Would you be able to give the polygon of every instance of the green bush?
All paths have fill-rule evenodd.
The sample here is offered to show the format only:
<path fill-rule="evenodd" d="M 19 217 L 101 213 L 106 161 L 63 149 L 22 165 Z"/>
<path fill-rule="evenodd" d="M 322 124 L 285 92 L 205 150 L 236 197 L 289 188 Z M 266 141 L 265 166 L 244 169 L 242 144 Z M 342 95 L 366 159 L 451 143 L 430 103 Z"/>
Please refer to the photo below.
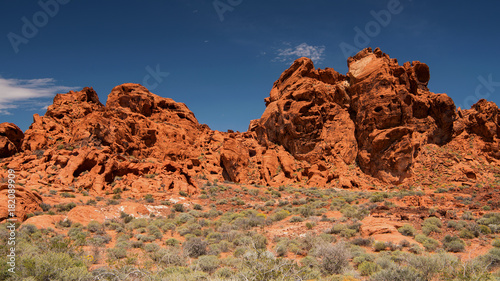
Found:
<path fill-rule="evenodd" d="M 126 249 L 121 247 L 116 247 L 108 249 L 108 254 L 109 258 L 114 259 L 122 259 L 126 257 L 127 257 L 127 251 Z"/>
<path fill-rule="evenodd" d="M 446 250 L 450 252 L 461 252 L 465 250 L 465 242 L 459 238 L 455 236 L 446 235 L 443 240 L 442 242 L 445 249 Z"/>
<path fill-rule="evenodd" d="M 369 214 L 369 210 L 362 207 L 360 207 L 353 205 L 349 205 L 345 204 L 340 210 L 340 211 L 343 215 L 344 216 L 348 218 L 354 218 L 360 220 L 361 220 L 366 216 Z"/>
<path fill-rule="evenodd" d="M 290 215 L 290 212 L 286 210 L 279 210 L 271 215 L 270 218 L 272 221 L 277 222 L 275 221 L 280 221 L 284 219 Z"/>
<path fill-rule="evenodd" d="M 176 246 L 180 244 L 180 241 L 174 238 L 170 238 L 166 240 L 165 243 L 168 246 Z"/>
<path fill-rule="evenodd" d="M 16 270 L 16 274 L 18 278 L 12 280 L 20 280 L 23 278 L 27 278 L 22 280 L 89 280 L 92 278 L 92 274 L 88 271 L 84 261 L 67 253 L 62 253 L 49 252 L 45 253 L 39 253 L 19 256 Z"/>
<path fill-rule="evenodd" d="M 293 223 L 298 222 L 303 222 L 304 220 L 304 218 L 297 216 L 292 216 L 294 217 L 290 218 L 289 222 Z"/>
<path fill-rule="evenodd" d="M 496 248 L 500 248 L 500 239 L 496 238 L 498 239 L 494 239 L 492 242 L 492 246 Z"/>
<path fill-rule="evenodd" d="M 407 236 L 414 237 L 416 232 L 416 230 L 412 225 L 408 224 L 404 224 L 403 226 L 398 229 L 398 230 L 402 235 Z"/>
<path fill-rule="evenodd" d="M 183 247 L 185 252 L 189 257 L 196 258 L 203 255 L 206 255 L 208 251 L 207 249 L 208 243 L 200 238 L 198 237 L 194 237 L 187 240 L 183 243 Z"/>
<path fill-rule="evenodd" d="M 101 232 L 103 231 L 103 225 L 98 222 L 93 220 L 89 222 L 87 226 L 87 230 L 92 233 Z"/>
<path fill-rule="evenodd" d="M 370 261 L 363 261 L 362 263 L 358 265 L 358 270 L 361 274 L 363 276 L 369 276 L 380 270 L 380 266 L 375 263 Z"/>
<path fill-rule="evenodd" d="M 284 257 L 288 253 L 288 249 L 289 239 L 287 238 L 282 238 L 276 245 L 275 250 L 278 257 Z"/>
<path fill-rule="evenodd" d="M 420 234 L 415 237 L 415 240 L 423 245 L 427 251 L 435 251 L 439 245 L 439 242 L 432 238 L 424 236 L 426 235 Z"/>
<path fill-rule="evenodd" d="M 467 222 L 463 221 L 464 220 L 456 221 L 450 221 L 452 220 L 448 221 L 447 226 L 456 230 L 461 230 L 466 227 L 467 227 Z"/>
<path fill-rule="evenodd" d="M 415 269 L 411 267 L 397 265 L 393 265 L 388 268 L 373 274 L 370 279 L 372 281 L 419 281 L 423 280 L 419 273 Z"/>
<path fill-rule="evenodd" d="M 387 247 L 385 242 L 380 241 L 376 241 L 373 246 L 373 247 L 376 252 L 383 251 L 387 248 L 385 247 Z"/>
<path fill-rule="evenodd" d="M 158 227 L 155 225 L 149 225 L 147 228 L 148 234 L 156 238 L 157 239 L 161 239 L 163 236 L 163 234 L 159 227 Z"/>
<path fill-rule="evenodd" d="M 200 269 L 205 272 L 212 273 L 217 269 L 220 263 L 220 262 L 216 256 L 210 255 L 204 255 L 200 257 L 194 262 L 194 266 Z"/>
<path fill-rule="evenodd" d="M 468 229 L 462 229 L 459 233 L 459 237 L 465 239 L 472 239 L 476 237 L 473 232 L 472 232 Z"/>
<path fill-rule="evenodd" d="M 160 250 L 160 246 L 158 244 L 154 243 L 149 243 L 144 246 L 144 250 L 147 252 L 155 252 Z"/>
<path fill-rule="evenodd" d="M 327 273 L 330 274 L 339 274 L 343 272 L 349 265 L 349 260 L 351 257 L 351 253 L 347 244 L 342 242 L 333 245 L 328 243 L 323 243 L 316 245 L 315 256 L 319 259 L 321 268 Z"/>
<path fill-rule="evenodd" d="M 176 212 L 185 212 L 185 209 L 183 204 L 179 203 L 173 205 L 173 210 Z"/>
<path fill-rule="evenodd" d="M 425 219 L 423 223 L 422 224 L 422 232 L 426 235 L 428 235 L 433 232 L 438 233 L 442 232 L 441 231 L 442 223 L 439 218 L 434 217 L 430 217 L 430 218 Z"/>

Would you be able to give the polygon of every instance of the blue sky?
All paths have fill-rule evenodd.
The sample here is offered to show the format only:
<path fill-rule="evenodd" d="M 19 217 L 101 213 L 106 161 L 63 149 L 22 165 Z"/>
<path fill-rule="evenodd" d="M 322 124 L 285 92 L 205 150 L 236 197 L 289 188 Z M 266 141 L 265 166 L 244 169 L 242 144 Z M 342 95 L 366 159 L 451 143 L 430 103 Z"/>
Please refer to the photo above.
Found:
<path fill-rule="evenodd" d="M 293 60 L 301 56 L 310 56 L 318 68 L 331 67 L 342 73 L 347 73 L 346 52 L 341 46 L 380 48 L 402 64 L 407 61 L 419 60 L 428 64 L 431 70 L 430 90 L 437 93 L 446 93 L 453 98 L 456 104 L 468 107 L 482 96 L 500 105 L 500 57 L 498 49 L 500 41 L 500 1 L 430 1 L 390 0 L 378 1 L 220 0 L 122 1 L 42 0 L 38 1 L 1 1 L 0 6 L 0 69 L 0 122 L 13 122 L 25 130 L 30 126 L 34 112 L 43 115 L 55 93 L 92 86 L 104 104 L 113 86 L 129 82 L 145 84 L 153 93 L 185 103 L 195 114 L 199 122 L 221 131 L 232 130 L 246 131 L 250 120 L 259 118 L 265 108 L 263 99 L 268 96 L 274 82 Z"/>

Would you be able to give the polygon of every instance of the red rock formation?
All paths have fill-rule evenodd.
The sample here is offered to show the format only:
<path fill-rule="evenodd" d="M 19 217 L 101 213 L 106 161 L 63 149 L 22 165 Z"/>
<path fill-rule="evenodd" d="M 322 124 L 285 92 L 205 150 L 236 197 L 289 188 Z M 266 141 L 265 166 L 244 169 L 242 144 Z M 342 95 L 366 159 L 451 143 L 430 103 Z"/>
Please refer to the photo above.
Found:
<path fill-rule="evenodd" d="M 457 136 L 465 132 L 469 134 L 473 134 L 479 136 L 484 142 L 482 149 L 488 156 L 498 160 L 500 160 L 500 110 L 497 105 L 491 102 L 481 99 L 468 110 L 458 110 L 459 119 L 454 123 L 455 135 Z"/>
<path fill-rule="evenodd" d="M 15 217 L 20 221 L 26 220 L 28 214 L 33 213 L 37 211 L 41 211 L 40 204 L 42 200 L 41 196 L 26 189 L 20 186 L 16 186 L 15 201 Z M 8 204 L 7 199 L 9 189 L 7 184 L 2 184 L 0 187 L 0 194 L 1 198 L 4 198 L 4 203 L 0 204 L 0 221 L 10 218 Z"/>
<path fill-rule="evenodd" d="M 106 106 L 102 104 L 93 88 L 85 88 L 81 91 L 58 94 L 44 116 L 35 115 L 33 124 L 24 135 L 11 124 L 0 124 L 0 146 L 4 157 L 20 152 L 19 156 L 8 158 L 8 167 L 24 172 L 26 188 L 45 186 L 59 190 L 86 190 L 95 195 L 122 189 L 128 196 L 143 197 L 147 192 L 160 199 L 164 191 L 196 193 L 199 179 L 204 179 L 276 186 L 299 182 L 305 186 L 323 186 L 347 188 L 367 186 L 378 179 L 390 183 L 400 183 L 412 176 L 411 172 L 421 147 L 430 144 L 440 146 L 466 134 L 480 136 L 483 151 L 491 159 L 499 159 L 500 117 L 498 106 L 482 100 L 468 110 L 456 112 L 454 103 L 447 95 L 430 93 L 427 87 L 430 77 L 429 66 L 417 61 L 401 65 L 379 50 L 367 48 L 348 60 L 349 72 L 343 75 L 330 68 L 315 69 L 311 59 L 299 58 L 275 82 L 266 103 L 266 108 L 261 118 L 251 121 L 248 132 L 242 133 L 212 131 L 208 126 L 199 124 L 193 113 L 183 104 L 153 94 L 139 84 L 125 84 L 115 87 L 109 95 Z M 37 202 L 31 194 L 26 193 L 27 202 Z"/>
<path fill-rule="evenodd" d="M 0 158 L 3 158 L 11 156 L 21 151 L 21 145 L 24 137 L 24 133 L 14 124 L 8 123 L 2 123 L 0 126 Z"/>
<path fill-rule="evenodd" d="M 356 137 L 359 146 L 358 161 L 360 166 L 366 173 L 387 181 L 397 183 L 409 176 L 408 172 L 421 145 L 428 143 L 433 143 L 441 145 L 451 140 L 453 133 L 453 122 L 455 118 L 455 106 L 451 98 L 444 94 L 435 94 L 428 91 L 427 84 L 430 76 L 428 66 L 420 62 L 406 63 L 402 66 L 378 49 L 372 52 L 369 47 L 348 60 L 350 85 L 348 91 L 352 99 L 351 103 L 350 112 L 356 127 Z"/>

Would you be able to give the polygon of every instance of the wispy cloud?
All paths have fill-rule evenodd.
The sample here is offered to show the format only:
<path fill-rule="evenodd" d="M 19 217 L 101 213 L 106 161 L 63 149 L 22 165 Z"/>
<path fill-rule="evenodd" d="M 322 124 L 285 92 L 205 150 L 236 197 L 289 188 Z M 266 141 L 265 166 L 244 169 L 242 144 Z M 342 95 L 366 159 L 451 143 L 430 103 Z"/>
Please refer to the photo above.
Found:
<path fill-rule="evenodd" d="M 45 109 L 47 105 L 46 101 L 41 103 L 40 99 L 49 98 L 53 97 L 56 93 L 65 92 L 78 89 L 77 87 L 58 86 L 53 78 L 33 79 L 7 79 L 0 77 L 0 114 L 6 115 L 11 114 L 10 110 L 17 108 L 21 105 L 25 108 L 31 108 L 35 107 L 41 109 Z"/>
<path fill-rule="evenodd" d="M 283 62 L 287 62 L 287 63 L 291 62 L 296 59 L 302 57 L 307 57 L 315 62 L 319 62 L 323 60 L 323 54 L 325 50 L 325 46 L 313 46 L 306 43 L 303 43 L 296 46 L 283 49 L 279 49 L 277 56 L 273 61 Z M 284 44 L 289 44 L 288 42 Z"/>

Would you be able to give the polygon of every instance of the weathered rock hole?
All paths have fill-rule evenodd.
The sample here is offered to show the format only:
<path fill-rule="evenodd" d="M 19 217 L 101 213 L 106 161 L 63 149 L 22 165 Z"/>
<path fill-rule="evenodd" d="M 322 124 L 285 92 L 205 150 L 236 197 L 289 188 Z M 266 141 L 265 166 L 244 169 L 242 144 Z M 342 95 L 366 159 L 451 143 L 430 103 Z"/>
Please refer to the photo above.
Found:
<path fill-rule="evenodd" d="M 286 111 L 290 110 L 292 102 L 291 101 L 287 101 L 284 106 L 283 110 Z"/>
<path fill-rule="evenodd" d="M 374 112 L 378 113 L 382 111 L 383 109 L 383 107 L 379 106 L 377 106 L 374 110 Z"/>
<path fill-rule="evenodd" d="M 466 174 L 467 178 L 472 179 L 476 179 L 476 174 L 473 172 L 467 172 Z"/>
<path fill-rule="evenodd" d="M 252 157 L 256 156 L 256 152 L 257 154 L 256 150 L 250 149 L 249 152 L 249 156 Z"/>
<path fill-rule="evenodd" d="M 177 168 L 170 164 L 167 164 L 166 167 L 165 167 L 168 172 L 174 172 L 178 169 Z"/>
<path fill-rule="evenodd" d="M 82 173 L 86 171 L 90 171 L 93 167 L 97 165 L 97 163 L 95 160 L 87 159 L 86 159 L 75 171 L 73 174 L 74 177 L 79 177 Z"/>

